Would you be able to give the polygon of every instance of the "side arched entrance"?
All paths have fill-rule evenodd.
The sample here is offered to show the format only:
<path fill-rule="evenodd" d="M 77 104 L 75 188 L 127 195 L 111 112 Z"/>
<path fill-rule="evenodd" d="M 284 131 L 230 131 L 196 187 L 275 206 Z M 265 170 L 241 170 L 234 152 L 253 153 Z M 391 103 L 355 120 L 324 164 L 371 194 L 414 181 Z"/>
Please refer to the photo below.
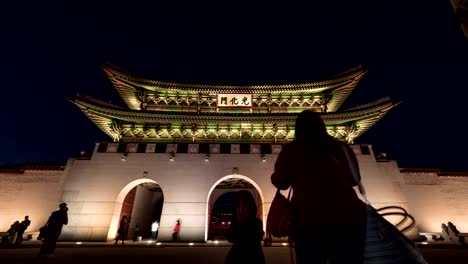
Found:
<path fill-rule="evenodd" d="M 107 240 L 114 240 L 117 234 L 120 220 L 124 216 L 130 217 L 131 220 L 127 235 L 127 240 L 139 239 L 140 236 L 143 239 L 149 239 L 151 235 L 151 226 L 152 222 L 156 221 L 160 222 L 164 199 L 162 188 L 157 182 L 151 179 L 139 179 L 133 181 L 125 186 L 120 192 L 116 199 L 114 210 L 109 229 Z"/>

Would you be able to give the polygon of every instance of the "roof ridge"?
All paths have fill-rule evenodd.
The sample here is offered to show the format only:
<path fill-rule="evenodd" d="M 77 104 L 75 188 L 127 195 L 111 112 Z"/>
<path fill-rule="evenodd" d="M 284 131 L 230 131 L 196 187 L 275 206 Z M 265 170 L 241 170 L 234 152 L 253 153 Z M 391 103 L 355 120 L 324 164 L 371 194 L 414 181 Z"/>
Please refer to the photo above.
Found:
<path fill-rule="evenodd" d="M 346 83 L 345 82 L 344 78 L 353 79 L 360 75 L 362 75 L 368 71 L 363 65 L 359 65 L 348 70 L 324 79 L 312 81 L 295 83 L 268 84 L 242 85 L 231 84 L 229 85 L 206 84 L 200 83 L 195 84 L 191 83 L 172 81 L 163 81 L 157 80 L 152 77 L 132 73 L 127 70 L 108 62 L 101 65 L 106 73 L 112 73 L 115 77 L 119 75 L 126 75 L 126 78 L 131 78 L 142 83 L 145 85 L 176 86 L 188 86 L 200 88 L 222 87 L 229 88 L 237 88 L 235 87 L 244 88 L 266 88 L 270 86 L 277 86 L 283 88 L 287 88 L 299 86 L 318 86 L 317 89 L 322 88 L 323 90 L 327 83 L 338 82 Z M 177 87 L 172 88 L 164 88 L 167 89 L 177 89 Z"/>

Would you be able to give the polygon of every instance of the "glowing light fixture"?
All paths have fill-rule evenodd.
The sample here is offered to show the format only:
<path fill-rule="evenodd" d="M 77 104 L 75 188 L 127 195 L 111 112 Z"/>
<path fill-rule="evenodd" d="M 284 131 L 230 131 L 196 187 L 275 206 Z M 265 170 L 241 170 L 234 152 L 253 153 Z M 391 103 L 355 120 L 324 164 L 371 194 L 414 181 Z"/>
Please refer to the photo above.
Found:
<path fill-rule="evenodd" d="M 79 245 L 83 244 L 81 243 L 83 242 L 77 242 L 74 244 Z"/>
<path fill-rule="evenodd" d="M 288 246 L 288 243 L 282 243 L 282 246 Z"/>
<path fill-rule="evenodd" d="M 193 246 L 194 244 L 195 243 L 191 242 L 190 241 L 189 246 Z"/>
<path fill-rule="evenodd" d="M 172 162 L 175 161 L 175 155 L 176 154 L 172 153 L 171 152 L 169 160 Z"/>
<path fill-rule="evenodd" d="M 155 244 L 159 246 L 163 244 L 161 242 L 157 242 L 157 243 Z"/>

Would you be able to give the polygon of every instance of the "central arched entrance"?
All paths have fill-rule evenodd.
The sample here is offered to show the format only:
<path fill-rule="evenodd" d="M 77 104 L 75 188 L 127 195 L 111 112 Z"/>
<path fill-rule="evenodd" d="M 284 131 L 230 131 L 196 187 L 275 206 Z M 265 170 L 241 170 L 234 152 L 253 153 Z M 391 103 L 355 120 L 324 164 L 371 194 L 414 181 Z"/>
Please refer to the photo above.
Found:
<path fill-rule="evenodd" d="M 260 189 L 256 183 L 248 177 L 240 175 L 230 175 L 222 178 L 213 185 L 208 195 L 206 232 L 205 236 L 205 240 L 225 240 L 225 233 L 230 226 L 232 208 L 236 193 L 241 190 L 246 190 L 252 193 L 257 205 L 257 217 L 263 221 L 263 195 Z"/>
<path fill-rule="evenodd" d="M 125 186 L 119 194 L 116 203 L 113 216 L 109 230 L 108 236 L 108 240 L 114 240 L 116 236 L 120 220 L 124 216 L 130 217 L 131 221 L 127 235 L 127 240 L 139 239 L 138 237 L 145 239 L 149 239 L 151 236 L 151 226 L 152 222 L 156 221 L 160 222 L 161 215 L 163 206 L 164 198 L 161 186 L 153 180 L 149 179 L 140 179 L 132 182 Z"/>

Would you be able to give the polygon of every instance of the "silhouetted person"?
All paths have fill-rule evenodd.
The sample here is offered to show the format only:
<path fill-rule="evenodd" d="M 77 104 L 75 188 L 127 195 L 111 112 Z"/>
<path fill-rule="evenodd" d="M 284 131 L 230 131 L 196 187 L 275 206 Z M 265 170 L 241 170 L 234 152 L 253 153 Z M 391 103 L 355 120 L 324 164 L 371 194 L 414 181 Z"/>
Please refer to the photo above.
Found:
<path fill-rule="evenodd" d="M 127 236 L 130 223 L 130 220 L 128 216 L 124 215 L 120 221 L 118 232 L 115 242 L 116 245 L 120 239 L 121 240 L 123 245 L 125 240 Z"/>
<path fill-rule="evenodd" d="M 177 219 L 176 224 L 173 230 L 172 239 L 173 241 L 177 241 L 179 240 L 180 224 L 180 220 L 178 220 Z"/>
<path fill-rule="evenodd" d="M 294 238 L 297 263 L 326 263 L 327 259 L 331 263 L 362 263 L 364 251 L 366 224 L 367 215 L 366 206 L 358 197 L 353 188 L 357 184 L 349 168 L 345 152 L 350 156 L 355 168 L 359 171 L 356 157 L 350 147 L 328 135 L 324 123 L 318 114 L 307 109 L 297 116 L 295 131 L 296 137 L 294 141 L 284 146 L 277 159 L 274 172 L 271 177 L 272 184 L 280 189 L 285 190 L 292 186 L 293 192 L 291 203 L 296 216 Z"/>
<path fill-rule="evenodd" d="M 15 221 L 10 227 L 11 228 L 7 231 L 8 233 L 8 241 L 10 244 L 14 244 L 16 241 L 19 228 L 20 224 L 20 222 L 19 221 Z"/>
<path fill-rule="evenodd" d="M 46 222 L 47 230 L 43 242 L 42 247 L 41 245 L 39 256 L 53 256 L 56 247 L 56 243 L 60 235 L 63 225 L 68 225 L 68 208 L 66 203 L 61 203 L 59 206 L 59 210 L 53 212 L 49 218 L 47 224 Z"/>
<path fill-rule="evenodd" d="M 29 216 L 25 216 L 25 219 L 19 224 L 18 229 L 16 240 L 16 244 L 21 244 L 23 240 L 23 235 L 26 229 L 27 229 L 31 222 L 29 219 Z"/>
<path fill-rule="evenodd" d="M 133 236 L 133 240 L 134 242 L 138 240 L 138 238 L 140 235 L 140 225 L 138 224 L 135 225 L 135 230 Z"/>
<path fill-rule="evenodd" d="M 263 225 L 261 220 L 257 218 L 257 209 L 255 201 L 252 195 L 249 191 L 237 191 L 233 208 L 231 224 L 226 234 L 227 240 L 233 244 L 225 259 L 225 264 L 233 264 L 240 263 L 245 264 L 249 263 L 254 264 L 258 263 L 262 264 L 266 263 L 261 244 L 264 234 Z"/>

